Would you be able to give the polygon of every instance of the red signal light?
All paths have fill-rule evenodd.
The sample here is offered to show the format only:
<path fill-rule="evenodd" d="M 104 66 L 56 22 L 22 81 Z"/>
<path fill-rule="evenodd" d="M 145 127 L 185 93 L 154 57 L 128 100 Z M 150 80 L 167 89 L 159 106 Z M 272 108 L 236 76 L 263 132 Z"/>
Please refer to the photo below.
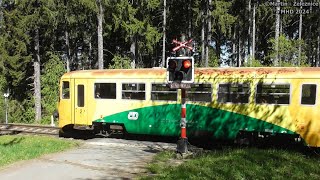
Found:
<path fill-rule="evenodd" d="M 183 67 L 186 69 L 190 68 L 192 65 L 190 61 L 191 60 L 184 60 L 183 63 Z"/>

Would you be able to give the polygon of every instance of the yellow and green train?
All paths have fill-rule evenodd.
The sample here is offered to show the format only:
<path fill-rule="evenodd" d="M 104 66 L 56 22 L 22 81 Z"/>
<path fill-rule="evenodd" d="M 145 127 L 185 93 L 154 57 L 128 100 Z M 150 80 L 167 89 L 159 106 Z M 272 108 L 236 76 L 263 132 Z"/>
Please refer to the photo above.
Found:
<path fill-rule="evenodd" d="M 275 135 L 283 135 L 297 139 L 302 139 L 307 146 L 320 147 L 320 103 L 318 99 L 320 80 L 320 68 L 270 68 L 200 68 L 195 70 L 195 81 L 191 88 L 186 90 L 187 97 L 187 137 L 207 137 L 219 139 L 234 140 L 241 135 L 250 135 L 258 138 Z M 167 88 L 166 79 L 166 68 L 151 68 L 149 69 L 129 69 L 73 71 L 63 75 L 60 84 L 60 95 L 58 107 L 59 119 L 59 125 L 62 134 L 69 129 L 73 128 L 77 129 L 82 128 L 94 130 L 94 132 L 110 133 L 114 131 L 124 131 L 128 133 L 137 134 L 172 136 L 180 136 L 181 90 Z"/>

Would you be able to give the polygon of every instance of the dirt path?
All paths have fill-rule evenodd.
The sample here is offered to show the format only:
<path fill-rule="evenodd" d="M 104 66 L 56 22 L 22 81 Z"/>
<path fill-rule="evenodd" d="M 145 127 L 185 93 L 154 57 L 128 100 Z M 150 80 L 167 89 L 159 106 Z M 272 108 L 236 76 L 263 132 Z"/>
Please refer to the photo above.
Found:
<path fill-rule="evenodd" d="M 92 179 L 96 180 L 109 179 L 132 179 L 145 170 L 144 168 L 151 159 L 156 153 L 165 149 L 170 149 L 174 150 L 176 148 L 176 144 L 157 142 L 153 142 L 130 140 L 105 138 L 85 140 L 83 145 L 76 149 L 71 150 L 56 154 L 44 156 L 34 160 L 26 161 L 14 164 L 5 168 L 0 171 L 0 180 L 42 180 L 46 179 L 59 180 L 69 179 L 80 180 L 87 180 Z"/>

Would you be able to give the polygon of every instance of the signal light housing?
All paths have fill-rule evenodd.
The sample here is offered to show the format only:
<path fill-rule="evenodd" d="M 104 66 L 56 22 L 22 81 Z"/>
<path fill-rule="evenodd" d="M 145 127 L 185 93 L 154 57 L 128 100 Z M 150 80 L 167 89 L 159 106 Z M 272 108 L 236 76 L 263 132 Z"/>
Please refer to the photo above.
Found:
<path fill-rule="evenodd" d="M 189 57 L 186 56 L 182 57 L 168 57 L 167 60 L 167 82 L 170 83 L 174 82 L 183 83 L 193 83 L 194 81 L 194 59 L 193 57 Z"/>

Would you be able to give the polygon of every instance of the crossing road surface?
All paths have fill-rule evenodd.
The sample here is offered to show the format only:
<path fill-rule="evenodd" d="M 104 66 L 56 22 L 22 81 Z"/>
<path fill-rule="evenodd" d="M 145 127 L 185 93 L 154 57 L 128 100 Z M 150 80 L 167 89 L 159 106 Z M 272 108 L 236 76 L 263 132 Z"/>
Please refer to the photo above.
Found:
<path fill-rule="evenodd" d="M 55 154 L 47 155 L 34 160 L 30 160 L 16 163 L 0 170 L 0 180 L 56 180 L 82 180 L 123 179 L 132 179 L 145 170 L 144 168 L 147 164 L 157 152 L 167 149 L 175 150 L 176 144 L 172 143 L 154 142 L 105 138 L 95 138 L 97 139 L 84 140 L 84 144 L 78 148 Z"/>

